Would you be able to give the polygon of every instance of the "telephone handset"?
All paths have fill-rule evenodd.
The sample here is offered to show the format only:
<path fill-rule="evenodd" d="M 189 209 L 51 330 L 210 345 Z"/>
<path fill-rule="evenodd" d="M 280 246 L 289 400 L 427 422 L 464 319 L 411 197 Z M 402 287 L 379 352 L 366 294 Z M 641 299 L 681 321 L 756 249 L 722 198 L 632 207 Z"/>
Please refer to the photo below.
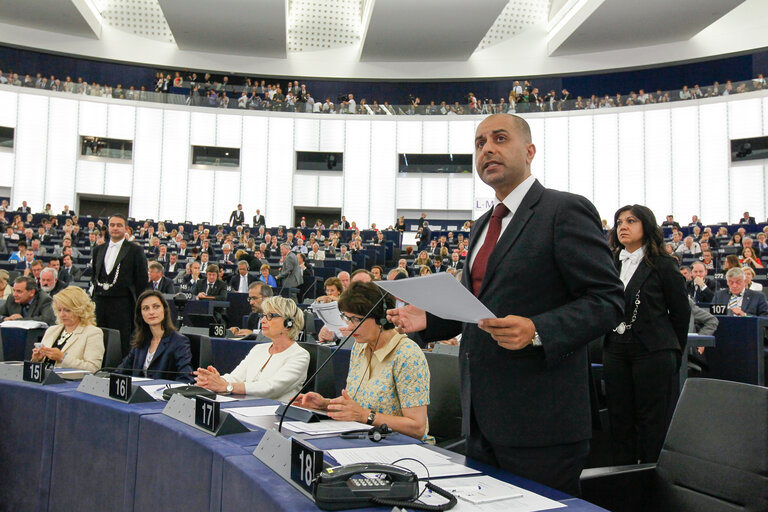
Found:
<path fill-rule="evenodd" d="M 424 510 L 448 510 L 456 504 L 456 497 L 427 482 L 428 487 L 449 499 L 449 503 L 439 506 L 426 505 L 415 502 L 419 495 L 418 478 L 415 473 L 405 468 L 387 464 L 359 463 L 327 468 L 318 475 L 313 491 L 313 495 L 318 507 L 324 510 L 339 510 L 379 505 L 389 505 Z M 363 474 L 377 474 L 375 478 L 366 478 Z"/>

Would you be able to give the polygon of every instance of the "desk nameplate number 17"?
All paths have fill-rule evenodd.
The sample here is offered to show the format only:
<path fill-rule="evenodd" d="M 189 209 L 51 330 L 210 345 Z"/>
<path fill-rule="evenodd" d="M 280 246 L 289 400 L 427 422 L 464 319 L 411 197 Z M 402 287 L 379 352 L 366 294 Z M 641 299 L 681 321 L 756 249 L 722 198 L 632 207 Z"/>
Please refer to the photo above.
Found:
<path fill-rule="evenodd" d="M 207 398 L 198 395 L 195 399 L 195 424 L 204 430 L 215 433 L 220 421 L 220 402 Z"/>
<path fill-rule="evenodd" d="M 312 494 L 316 478 L 323 468 L 323 451 L 314 448 L 294 438 L 291 441 L 291 453 L 290 476 L 292 481 L 307 492 Z"/>
<path fill-rule="evenodd" d="M 22 377 L 24 381 L 39 383 L 42 383 L 45 378 L 45 373 L 42 362 L 37 362 L 25 361 L 23 364 L 23 370 Z"/>
<path fill-rule="evenodd" d="M 118 400 L 128 402 L 130 399 L 132 391 L 132 380 L 130 376 L 112 373 L 109 377 L 109 397 Z"/>

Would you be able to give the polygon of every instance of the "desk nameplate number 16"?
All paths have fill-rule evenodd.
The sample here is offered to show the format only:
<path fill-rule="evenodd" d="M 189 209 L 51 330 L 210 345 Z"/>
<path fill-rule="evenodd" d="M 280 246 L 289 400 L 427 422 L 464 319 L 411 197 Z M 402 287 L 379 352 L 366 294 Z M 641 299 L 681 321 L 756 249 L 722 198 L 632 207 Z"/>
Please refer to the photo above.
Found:
<path fill-rule="evenodd" d="M 198 395 L 195 399 L 195 424 L 206 431 L 215 432 L 219 425 L 220 419 L 220 402 L 207 398 Z"/>
<path fill-rule="evenodd" d="M 293 437 L 291 447 L 291 469 L 290 476 L 292 481 L 309 493 L 312 494 L 317 475 L 323 470 L 323 451 L 314 448 L 294 438 Z"/>
<path fill-rule="evenodd" d="M 42 383 L 45 377 L 45 373 L 42 362 L 37 362 L 25 361 L 23 364 L 23 370 L 22 377 L 24 381 L 39 383 Z"/>
<path fill-rule="evenodd" d="M 132 390 L 132 380 L 130 376 L 113 373 L 109 375 L 109 397 L 118 400 L 128 402 L 131 396 Z"/>

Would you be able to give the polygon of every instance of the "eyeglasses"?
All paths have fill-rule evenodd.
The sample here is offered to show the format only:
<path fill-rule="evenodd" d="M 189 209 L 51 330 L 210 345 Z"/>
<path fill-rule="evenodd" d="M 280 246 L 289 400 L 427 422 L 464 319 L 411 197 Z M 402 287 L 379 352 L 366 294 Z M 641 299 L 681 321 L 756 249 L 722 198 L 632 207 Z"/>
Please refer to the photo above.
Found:
<path fill-rule="evenodd" d="M 254 302 L 262 299 L 262 297 L 257 297 L 249 296 L 248 299 L 249 302 Z"/>
<path fill-rule="evenodd" d="M 349 316 L 343 313 L 339 316 L 341 316 L 342 320 L 348 323 L 348 324 L 357 325 L 361 323 L 364 319 L 363 317 Z"/>
<path fill-rule="evenodd" d="M 261 315 L 261 318 L 266 318 L 267 320 L 271 320 L 275 318 L 282 318 L 282 316 L 278 314 L 272 313 L 266 313 Z"/>

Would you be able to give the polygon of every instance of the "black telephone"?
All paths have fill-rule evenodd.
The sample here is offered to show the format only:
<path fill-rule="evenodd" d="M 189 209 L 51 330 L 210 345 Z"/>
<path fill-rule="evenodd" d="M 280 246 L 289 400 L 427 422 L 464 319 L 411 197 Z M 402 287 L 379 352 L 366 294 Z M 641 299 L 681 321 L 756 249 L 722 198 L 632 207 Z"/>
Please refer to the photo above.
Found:
<path fill-rule="evenodd" d="M 324 510 L 340 510 L 370 506 L 383 505 L 406 507 L 414 509 L 440 511 L 452 508 L 456 503 L 456 497 L 427 482 L 427 487 L 447 498 L 449 502 L 441 506 L 426 505 L 415 502 L 419 495 L 418 477 L 411 471 L 401 467 L 386 464 L 360 463 L 327 468 L 319 474 L 313 491 L 313 496 L 318 507 Z M 377 478 L 367 478 L 362 475 L 371 473 L 377 474 Z"/>

